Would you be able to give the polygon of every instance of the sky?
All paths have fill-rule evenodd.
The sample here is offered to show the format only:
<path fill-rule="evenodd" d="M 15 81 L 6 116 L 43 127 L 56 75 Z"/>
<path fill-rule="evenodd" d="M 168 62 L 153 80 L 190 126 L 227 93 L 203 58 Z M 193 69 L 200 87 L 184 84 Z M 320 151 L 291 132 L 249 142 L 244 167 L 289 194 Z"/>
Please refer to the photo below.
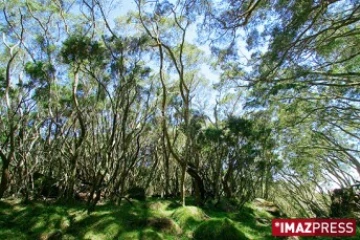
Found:
<path fill-rule="evenodd" d="M 194 108 L 198 107 L 201 108 L 206 107 L 205 111 L 212 121 L 214 120 L 213 111 L 213 107 L 216 103 L 217 93 L 212 87 L 211 88 L 212 84 L 218 83 L 220 79 L 220 74 L 216 70 L 211 68 L 208 63 L 204 63 L 200 68 L 200 74 L 204 76 L 208 80 L 209 84 L 208 83 L 209 89 L 199 89 L 200 92 L 195 94 L 194 103 Z M 123 0 L 108 12 L 108 17 L 110 21 L 111 26 L 114 27 L 115 25 L 116 18 L 125 16 L 130 11 L 137 11 L 137 7 L 134 1 L 127 1 Z M 206 59 L 211 59 L 211 53 L 210 48 L 207 44 L 202 45 L 198 45 L 197 38 L 196 24 L 192 24 L 187 30 L 186 39 L 189 43 L 197 45 L 206 55 Z M 205 95 L 207 99 L 203 99 Z M 201 93 L 202 90 L 205 94 Z"/>

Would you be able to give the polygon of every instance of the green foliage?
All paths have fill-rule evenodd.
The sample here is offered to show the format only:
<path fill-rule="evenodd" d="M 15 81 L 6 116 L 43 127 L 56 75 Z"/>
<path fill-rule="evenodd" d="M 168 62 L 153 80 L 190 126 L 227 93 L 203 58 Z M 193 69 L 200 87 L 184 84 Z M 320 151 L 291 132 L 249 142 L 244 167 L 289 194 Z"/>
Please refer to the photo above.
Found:
<path fill-rule="evenodd" d="M 230 134 L 239 135 L 246 137 L 250 137 L 252 134 L 252 122 L 248 120 L 242 118 L 230 116 L 226 123 L 226 127 L 229 131 L 230 129 Z"/>
<path fill-rule="evenodd" d="M 222 219 L 220 219 L 208 220 L 198 226 L 194 232 L 194 239 L 199 240 L 211 239 L 226 240 L 246 240 L 248 239 L 245 234 L 240 231 L 230 219 L 226 218 Z"/>
<path fill-rule="evenodd" d="M 44 108 L 48 107 L 50 95 L 50 82 L 54 76 L 56 71 L 55 67 L 51 64 L 47 62 L 37 61 L 33 62 L 27 62 L 25 65 L 25 70 L 26 74 L 30 77 L 30 81 L 26 84 L 24 86 L 30 89 L 35 88 L 34 99 L 38 101 Z"/>
<path fill-rule="evenodd" d="M 53 65 L 52 64 L 40 61 L 37 61 L 33 62 L 27 62 L 25 65 L 25 70 L 27 74 L 31 77 L 31 79 L 39 81 L 40 83 L 44 83 L 51 75 L 55 73 L 55 69 Z"/>
<path fill-rule="evenodd" d="M 72 65 L 77 67 L 81 64 L 87 64 L 89 63 L 95 66 L 99 67 L 105 64 L 106 49 L 100 42 L 92 40 L 90 37 L 78 35 L 76 34 L 71 36 L 63 42 L 63 46 L 60 53 L 64 63 Z"/>
<path fill-rule="evenodd" d="M 6 72 L 4 68 L 0 68 L 0 85 L 1 83 L 0 87 L 5 87 L 5 74 Z"/>
<path fill-rule="evenodd" d="M 350 188 L 347 188 L 335 189 L 331 195 L 331 206 L 330 210 L 331 210 L 330 216 L 332 217 L 353 218 L 359 219 L 360 213 L 360 208 L 359 210 L 360 202 L 360 189 L 357 189 L 354 187 Z"/>
<path fill-rule="evenodd" d="M 2 97 L 5 92 L 6 85 L 5 78 L 5 74 L 6 72 L 4 68 L 0 68 L 0 97 Z"/>
<path fill-rule="evenodd" d="M 223 130 L 221 129 L 216 128 L 212 127 L 210 127 L 206 129 L 205 130 L 201 136 L 201 139 L 204 141 L 216 142 L 215 143 L 220 141 L 223 136 Z"/>
<path fill-rule="evenodd" d="M 281 84 L 281 83 L 275 85 L 269 92 L 269 94 L 276 95 L 280 92 L 284 90 L 289 90 L 293 89 L 298 91 L 303 89 L 308 87 L 302 84 L 298 84 L 293 82 L 294 83 L 285 83 Z"/>

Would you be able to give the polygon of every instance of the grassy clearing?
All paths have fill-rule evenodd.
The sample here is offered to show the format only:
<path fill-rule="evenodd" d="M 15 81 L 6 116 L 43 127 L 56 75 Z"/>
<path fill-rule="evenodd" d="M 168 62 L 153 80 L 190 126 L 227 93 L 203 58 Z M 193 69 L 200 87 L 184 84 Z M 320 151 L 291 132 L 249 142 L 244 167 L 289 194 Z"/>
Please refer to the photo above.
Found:
<path fill-rule="evenodd" d="M 68 204 L 60 203 L 53 203 L 49 204 L 40 202 L 24 204 L 17 200 L 0 201 L 0 239 L 14 239 L 18 240 L 27 239 L 89 239 L 93 240 L 122 239 L 156 240 L 171 239 L 221 239 L 277 239 L 271 236 L 271 229 L 270 225 L 272 216 L 253 205 L 247 204 L 241 209 L 237 209 L 227 212 L 221 209 L 210 207 L 202 209 L 192 206 L 182 207 L 174 201 L 164 200 L 148 200 L 143 202 L 133 201 L 132 205 L 127 202 L 123 202 L 118 206 L 108 204 L 97 206 L 96 211 L 87 216 L 84 204 L 78 203 Z M 352 239 L 360 239 L 359 237 Z"/>

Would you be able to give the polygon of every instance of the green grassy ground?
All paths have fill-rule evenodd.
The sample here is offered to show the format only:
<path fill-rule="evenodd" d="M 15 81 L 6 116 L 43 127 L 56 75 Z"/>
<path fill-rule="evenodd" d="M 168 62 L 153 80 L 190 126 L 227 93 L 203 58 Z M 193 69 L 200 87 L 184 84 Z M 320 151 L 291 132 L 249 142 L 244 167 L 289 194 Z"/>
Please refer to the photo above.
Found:
<path fill-rule="evenodd" d="M 27 204 L 23 204 L 16 200 L 0 201 L 0 239 L 18 240 L 25 239 L 89 239 L 94 240 L 99 239 L 131 239 L 150 240 L 173 239 L 224 239 L 228 240 L 235 239 L 278 239 L 271 236 L 271 228 L 270 224 L 272 216 L 266 212 L 260 210 L 249 204 L 244 206 L 241 210 L 236 208 L 229 212 L 222 211 L 213 207 L 201 209 L 194 206 L 183 208 L 175 201 L 161 200 L 148 200 L 144 202 L 134 201 L 132 205 L 125 201 L 118 206 L 108 204 L 97 206 L 96 211 L 87 216 L 84 204 L 78 203 L 71 204 L 34 202 Z M 263 223 L 258 222 L 260 218 Z M 351 239 L 360 239 L 358 234 L 357 238 Z"/>

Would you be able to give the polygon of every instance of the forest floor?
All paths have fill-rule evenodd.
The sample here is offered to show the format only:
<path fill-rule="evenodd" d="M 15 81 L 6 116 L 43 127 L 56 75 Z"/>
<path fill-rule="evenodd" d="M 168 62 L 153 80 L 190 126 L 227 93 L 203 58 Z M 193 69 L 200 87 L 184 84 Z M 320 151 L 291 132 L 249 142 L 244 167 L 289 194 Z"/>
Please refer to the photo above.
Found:
<path fill-rule="evenodd" d="M 224 239 L 228 240 L 235 239 L 277 239 L 271 235 L 271 223 L 272 215 L 253 204 L 247 204 L 240 209 L 232 207 L 205 207 L 201 209 L 190 205 L 184 208 L 179 205 L 176 200 L 166 200 L 150 199 L 142 202 L 134 200 L 131 204 L 125 201 L 118 205 L 104 204 L 97 206 L 94 212 L 88 215 L 84 203 L 48 203 L 39 201 L 26 204 L 14 199 L 0 201 L 0 239 L 13 239 L 17 240 L 26 239 L 84 239 L 99 240 L 107 239 L 136 240 L 187 239 Z M 359 230 L 356 237 L 347 239 L 360 239 Z"/>

